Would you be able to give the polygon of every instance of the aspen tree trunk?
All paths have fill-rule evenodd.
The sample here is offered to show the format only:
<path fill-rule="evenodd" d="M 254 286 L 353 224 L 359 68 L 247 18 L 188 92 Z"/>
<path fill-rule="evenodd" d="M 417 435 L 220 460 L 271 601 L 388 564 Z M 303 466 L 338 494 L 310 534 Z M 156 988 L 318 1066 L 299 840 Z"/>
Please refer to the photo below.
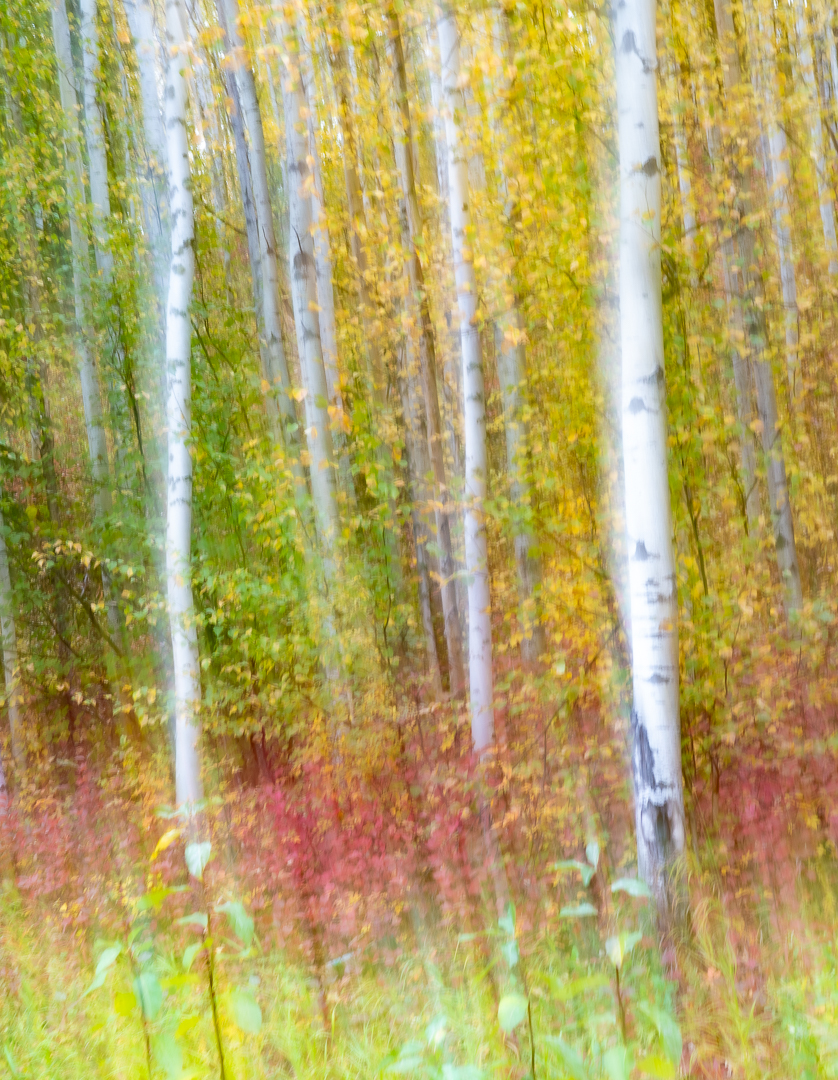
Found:
<path fill-rule="evenodd" d="M 261 293 L 263 309 L 262 314 L 268 364 L 263 376 L 267 385 L 266 402 L 274 442 L 284 441 L 286 453 L 293 458 L 298 458 L 297 417 L 291 393 L 292 386 L 282 338 L 278 258 L 268 179 L 263 125 L 252 70 L 247 60 L 239 29 L 239 0 L 217 0 L 219 19 L 225 31 L 234 63 L 233 71 L 238 90 L 249 143 L 250 173 L 257 220 L 262 280 Z M 298 483 L 303 478 L 297 462 Z"/>
<path fill-rule="evenodd" d="M 819 204 L 825 247 L 827 253 L 830 277 L 838 275 L 838 240 L 835 221 L 832 190 L 828 178 L 817 80 L 814 64 L 807 15 L 802 0 L 795 0 L 796 26 L 798 41 L 798 57 L 809 100 L 807 110 L 812 151 L 815 166 Z"/>
<path fill-rule="evenodd" d="M 288 170 L 288 188 L 290 217 L 289 250 L 292 298 L 302 378 L 305 394 L 306 439 L 310 462 L 310 482 L 327 580 L 333 582 L 335 570 L 335 548 L 338 538 L 339 520 L 333 466 L 333 452 L 325 371 L 321 344 L 311 211 L 311 173 L 309 165 L 308 129 L 304 113 L 305 101 L 297 40 L 291 25 L 280 18 L 278 24 L 282 34 L 287 69 L 283 83 Z"/>
<path fill-rule="evenodd" d="M 473 261 L 471 212 L 469 202 L 468 167 L 460 129 L 461 119 L 467 115 L 460 77 L 459 34 L 452 10 L 443 6 L 437 26 L 448 157 L 449 207 L 461 342 L 464 404 L 465 448 L 465 558 L 468 577 L 469 629 L 469 689 L 473 748 L 481 763 L 488 761 L 494 749 L 494 722 L 491 608 L 487 539 L 483 507 L 487 491 L 488 466 L 486 446 L 485 401 L 480 331 L 477 315 L 477 287 Z M 499 916 L 506 914 L 510 901 L 508 884 L 488 800 L 483 796 L 481 810 L 482 830 Z"/>
<path fill-rule="evenodd" d="M 450 691 L 454 698 L 462 697 L 465 691 L 465 675 L 455 577 L 455 567 L 449 514 L 445 504 L 451 496 L 446 481 L 436 371 L 434 339 L 420 253 L 423 241 L 422 228 L 411 153 L 412 132 L 405 63 L 398 20 L 394 6 L 387 7 L 388 26 L 397 100 L 397 126 L 395 149 L 405 211 L 403 231 L 411 299 L 416 306 L 420 331 L 419 352 L 428 429 L 429 448 L 436 489 L 434 493 L 438 542 L 441 554 L 442 597 L 448 658 Z"/>
<path fill-rule="evenodd" d="M 419 603 L 432 690 L 437 699 L 442 693 L 441 671 L 433 623 L 427 544 L 430 534 L 421 508 L 428 506 L 426 479 L 431 470 L 428 452 L 426 421 L 422 402 L 416 391 L 409 372 L 416 364 L 410 333 L 404 337 L 405 363 L 397 375 L 404 419 L 406 451 L 410 488 L 411 521 L 417 563 Z"/>
<path fill-rule="evenodd" d="M 792 409 L 798 401 L 800 389 L 798 349 L 799 341 L 799 316 L 797 304 L 796 276 L 791 231 L 791 174 L 786 134 L 778 119 L 779 113 L 774 87 L 777 81 L 776 59 L 772 48 L 763 46 L 762 55 L 757 60 L 755 81 L 757 93 L 763 104 L 767 136 L 766 181 L 771 193 L 774 237 L 778 253 L 784 311 L 786 351 L 786 367 Z M 762 15 L 758 12 L 758 29 L 760 43 L 766 42 Z"/>
<path fill-rule="evenodd" d="M 111 313 L 114 260 L 109 237 L 110 202 L 107 155 L 102 114 L 97 97 L 97 87 L 99 79 L 99 47 L 97 17 L 97 0 L 80 0 L 83 73 L 84 130 L 88 161 L 88 176 L 92 209 L 92 221 L 96 266 L 106 300 L 107 310 Z M 127 415 L 120 376 L 111 377 L 111 401 L 116 439 L 115 461 L 122 470 L 124 457 L 128 448 L 130 424 Z M 117 605 L 113 602 L 108 605 L 108 620 L 114 637 L 118 639 L 122 634 L 122 619 Z M 122 346 L 117 343 L 116 355 L 121 368 L 125 363 Z"/>
<path fill-rule="evenodd" d="M 225 75 L 225 84 L 228 100 L 228 118 L 233 132 L 237 167 L 245 222 L 254 309 L 263 372 L 269 371 L 269 360 L 267 354 L 267 339 L 264 327 L 262 292 L 262 271 L 258 227 L 252 184 L 250 160 L 244 129 L 240 99 L 237 81 L 228 71 Z"/>
<path fill-rule="evenodd" d="M 53 7 L 53 33 L 58 64 L 59 94 L 66 125 L 65 151 L 68 213 L 71 244 L 76 348 L 93 485 L 94 514 L 100 525 L 111 511 L 110 471 L 98 372 L 91 355 L 89 339 L 89 316 L 87 308 L 88 276 L 88 243 L 80 218 L 85 206 L 84 183 L 77 115 L 78 107 L 75 89 L 72 80 L 72 55 L 65 0 L 55 0 Z M 122 635 L 122 618 L 107 575 L 103 570 L 103 582 L 110 628 L 115 639 L 119 641 Z M 101 252 L 105 260 L 100 269 L 108 273 L 108 248 L 97 243 L 97 252 Z M 102 199 L 101 178 L 97 171 L 96 189 L 98 197 Z M 107 199 L 107 172 L 104 174 L 104 198 Z M 93 170 L 91 166 L 91 191 L 94 191 Z M 99 117 L 97 105 L 94 110 Z"/>
<path fill-rule="evenodd" d="M 802 602 L 802 592 L 776 400 L 776 396 L 770 362 L 765 355 L 768 339 L 764 308 L 764 290 L 755 249 L 753 231 L 743 223 L 753 203 L 749 176 L 746 172 L 736 177 L 740 218 L 743 222 L 736 235 L 737 267 L 737 296 L 742 306 L 746 346 L 750 346 L 763 448 L 766 459 L 767 485 L 775 542 L 775 553 L 784 588 L 786 613 L 796 611 Z M 741 81 L 737 39 L 728 0 L 715 0 L 716 25 L 721 50 L 723 74 L 728 111 L 735 109 Z"/>
<path fill-rule="evenodd" d="M 313 60 L 304 11 L 299 6 L 296 10 L 296 26 L 301 49 L 301 78 L 307 113 L 307 125 L 311 162 L 311 211 L 322 351 L 327 384 L 329 402 L 334 404 L 340 401 L 337 342 L 331 247 L 328 225 L 325 214 L 325 200 L 316 127 L 315 81 Z"/>
<path fill-rule="evenodd" d="M 21 698 L 14 608 L 8 559 L 5 523 L 0 509 L 0 634 L 2 641 L 6 702 L 9 720 L 11 753 L 18 776 L 22 775 L 26 763 L 21 728 Z M 0 798 L 5 790 L 5 778 L 2 774 L 2 764 L 0 760 Z"/>
<path fill-rule="evenodd" d="M 159 98 L 157 74 L 157 54 L 152 7 L 148 0 L 124 0 L 126 15 L 133 40 L 138 72 L 142 107 L 143 150 L 145 174 L 140 185 L 145 221 L 152 259 L 153 277 L 157 299 L 161 341 L 165 341 L 165 312 L 167 299 L 169 260 L 169 228 L 168 197 L 166 187 L 166 145 Z"/>
<path fill-rule="evenodd" d="M 516 284 L 502 254 L 497 262 L 498 294 L 501 313 L 496 325 L 498 375 L 503 396 L 505 443 L 511 502 L 519 514 L 514 526 L 514 545 L 518 574 L 519 595 L 521 602 L 522 653 L 525 659 L 535 662 L 545 651 L 546 643 L 537 605 L 542 576 L 541 559 L 529 518 L 532 506 L 532 495 L 529 473 L 529 427 L 526 415 L 526 356 L 525 333 L 519 309 Z M 501 77 L 494 91 L 495 102 L 490 114 L 495 145 L 501 190 L 505 199 L 505 217 L 511 232 L 520 217 L 518 202 L 509 176 L 512 148 L 499 112 L 502 104 L 509 102 L 510 86 L 503 69 L 509 53 L 505 12 L 495 11 L 493 33 L 496 55 L 501 63 Z M 507 236 L 507 242 L 514 242 L 514 237 Z"/>
<path fill-rule="evenodd" d="M 466 445 L 465 468 L 465 546 L 469 609 L 469 681 L 474 749 L 482 758 L 493 745 L 494 733 L 491 611 L 487 540 L 483 507 L 486 496 L 488 472 L 486 447 L 485 402 L 480 333 L 477 318 L 477 286 L 474 272 L 468 182 L 468 168 L 459 128 L 465 109 L 460 80 L 458 30 L 452 13 L 444 8 L 438 26 L 447 141 L 451 232 L 456 282 L 462 357 Z"/>
<path fill-rule="evenodd" d="M 312 174 L 311 195 L 312 227 L 322 349 L 329 404 L 341 418 L 344 411 L 343 392 L 340 384 L 330 232 L 325 210 L 325 194 L 316 126 L 317 114 L 315 98 L 316 87 L 312 54 L 304 10 L 297 8 L 296 23 L 302 50 L 302 79 L 305 102 Z M 355 495 L 351 464 L 343 431 L 338 427 L 333 433 L 333 444 L 339 460 L 339 473 L 342 491 L 350 502 L 354 503 Z"/>
<path fill-rule="evenodd" d="M 622 354 L 622 404 L 633 677 L 632 753 L 639 869 L 656 898 L 660 912 L 667 916 L 672 905 L 666 868 L 684 850 L 684 822 L 679 707 L 678 613 L 668 480 L 660 253 L 661 176 L 656 81 L 655 0 L 627 0 L 616 8 L 616 65 L 621 199 L 620 216 L 620 315 Z"/>
<path fill-rule="evenodd" d="M 755 535 L 758 529 L 759 511 L 759 492 L 757 488 L 755 453 L 751 428 L 754 417 L 752 404 L 751 381 L 747 357 L 743 355 L 737 343 L 744 341 L 744 326 L 741 303 L 736 291 L 733 280 L 735 258 L 733 240 L 729 235 L 723 238 L 720 246 L 725 298 L 731 339 L 730 350 L 734 381 L 737 418 L 740 430 L 740 481 L 745 528 L 749 534 Z M 705 118 L 705 132 L 710 162 L 714 172 L 719 170 L 721 162 L 719 129 L 713 120 L 705 86 L 699 72 L 698 92 L 700 111 Z"/>
<path fill-rule="evenodd" d="M 171 219 L 171 259 L 166 328 L 167 412 L 169 470 L 166 545 L 168 601 L 174 663 L 176 734 L 176 798 L 179 806 L 191 807 L 202 799 L 199 748 L 200 673 L 191 573 L 192 462 L 189 441 L 191 437 L 191 325 L 189 312 L 194 272 L 194 219 L 187 132 L 185 68 L 187 64 L 186 17 L 182 0 L 166 0 L 166 35 L 169 56 L 165 96 L 165 123 L 167 142 L 169 204 Z"/>

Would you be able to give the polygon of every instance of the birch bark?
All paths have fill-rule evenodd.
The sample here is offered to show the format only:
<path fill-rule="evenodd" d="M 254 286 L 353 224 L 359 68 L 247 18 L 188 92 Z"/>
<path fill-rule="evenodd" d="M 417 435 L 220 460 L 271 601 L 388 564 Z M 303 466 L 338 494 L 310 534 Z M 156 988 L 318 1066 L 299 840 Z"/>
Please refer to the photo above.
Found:
<path fill-rule="evenodd" d="M 482 759 L 491 748 L 494 738 L 491 608 L 487 540 L 483 508 L 486 496 L 488 471 L 486 450 L 485 403 L 481 342 L 477 316 L 477 291 L 472 248 L 473 239 L 468 184 L 468 166 L 459 125 L 466 111 L 460 81 L 458 29 L 452 12 L 445 7 L 437 25 L 445 109 L 445 123 L 448 157 L 449 205 L 461 343 L 465 425 L 465 556 L 468 579 L 469 629 L 469 681 L 473 746 Z"/>
<path fill-rule="evenodd" d="M 333 582 L 335 570 L 335 547 L 338 537 L 339 521 L 333 465 L 333 451 L 328 404 L 328 395 L 321 343 L 316 273 L 312 232 L 311 191 L 313 180 L 309 164 L 308 129 L 304 113 L 305 101 L 299 46 L 292 26 L 280 17 L 277 23 L 283 40 L 286 69 L 283 90 L 287 147 L 290 232 L 289 250 L 292 298 L 303 385 L 306 425 L 305 432 L 310 464 L 310 480 L 327 581 Z"/>
<path fill-rule="evenodd" d="M 165 341 L 165 312 L 167 297 L 169 261 L 169 228 L 168 197 L 166 189 L 166 145 L 159 98 L 157 74 L 157 48 L 154 30 L 154 16 L 149 0 L 124 0 L 126 15 L 133 41 L 138 71 L 142 109 L 143 151 L 145 168 L 140 185 L 146 227 L 151 253 L 161 341 Z"/>
<path fill-rule="evenodd" d="M 680 735 L 677 589 L 672 545 L 667 456 L 660 250 L 661 175 L 656 80 L 655 0 L 627 0 L 616 9 L 615 31 L 620 173 L 620 318 L 622 353 L 622 413 L 633 676 L 632 753 L 639 869 L 665 915 L 671 904 L 667 867 L 684 849 L 684 819 Z"/>
<path fill-rule="evenodd" d="M 456 699 L 465 693 L 465 679 L 450 521 L 447 505 L 450 493 L 446 480 L 436 370 L 434 339 L 420 253 L 423 242 L 421 218 L 416 190 L 411 149 L 412 130 L 405 63 L 398 20 L 394 6 L 388 5 L 387 12 L 390 47 L 396 84 L 397 108 L 397 125 L 395 149 L 404 205 L 403 236 L 411 298 L 419 328 L 419 353 L 428 430 L 429 450 L 435 485 L 434 496 L 438 543 L 441 553 L 442 598 L 449 669 L 450 692 Z"/>
<path fill-rule="evenodd" d="M 780 268 L 781 288 L 783 298 L 787 376 L 792 407 L 798 402 L 800 390 L 798 347 L 799 343 L 799 316 L 797 304 L 796 276 L 791 231 L 791 174 L 786 134 L 779 120 L 779 111 L 774 87 L 777 83 L 776 59 L 770 46 L 765 48 L 766 37 L 762 14 L 758 11 L 758 40 L 762 47 L 760 51 L 752 49 L 756 59 L 753 76 L 756 91 L 764 106 L 764 120 L 767 128 L 765 172 L 767 184 L 771 194 L 773 230 Z"/>
<path fill-rule="evenodd" d="M 191 437 L 191 325 L 189 312 L 194 272 L 194 219 L 186 115 L 186 84 L 184 70 L 187 64 L 186 16 L 182 0 L 166 0 L 166 35 L 169 54 L 165 98 L 165 122 L 169 168 L 168 187 L 171 222 L 171 258 L 166 327 L 167 416 L 169 464 L 166 549 L 168 602 L 174 662 L 176 745 L 176 796 L 178 805 L 189 809 L 202 799 L 199 748 L 200 673 L 191 574 L 192 462 L 189 441 Z"/>
<path fill-rule="evenodd" d="M 76 349 L 93 486 L 94 515 L 100 526 L 111 510 L 110 469 L 98 371 L 91 354 L 89 336 L 90 324 L 87 306 L 89 257 L 87 239 L 82 224 L 85 205 L 84 180 L 78 124 L 78 104 L 72 78 L 72 54 L 65 0 L 55 0 L 53 7 L 53 33 L 58 65 L 59 92 L 66 133 L 64 142 L 67 197 L 71 244 Z M 109 626 L 114 637 L 118 642 L 122 634 L 122 618 L 107 575 L 103 570 L 103 583 L 106 599 Z M 97 242 L 97 255 L 105 260 L 100 264 L 100 271 L 109 275 L 113 265 L 107 247 Z M 96 190 L 98 197 L 107 199 L 107 171 L 104 177 L 104 197 L 101 190 L 102 178 L 97 168 Z M 91 167 L 91 192 L 95 189 Z M 97 228 L 102 229 L 101 219 Z"/>
<path fill-rule="evenodd" d="M 269 364 L 263 375 L 267 386 L 266 400 L 269 420 L 275 442 L 284 441 L 286 451 L 292 458 L 298 458 L 297 419 L 291 392 L 292 386 L 282 338 L 278 257 L 268 178 L 263 125 L 252 70 L 247 59 L 239 29 L 239 0 L 217 0 L 219 17 L 226 34 L 234 64 L 234 75 L 238 89 L 249 145 L 250 174 L 257 220 L 262 279 L 261 294 L 266 353 Z"/>

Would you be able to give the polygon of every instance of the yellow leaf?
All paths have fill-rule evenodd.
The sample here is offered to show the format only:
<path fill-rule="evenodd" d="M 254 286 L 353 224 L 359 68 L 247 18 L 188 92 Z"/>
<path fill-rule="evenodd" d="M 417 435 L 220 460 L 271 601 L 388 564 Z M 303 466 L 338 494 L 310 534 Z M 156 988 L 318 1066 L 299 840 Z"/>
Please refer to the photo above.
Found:
<path fill-rule="evenodd" d="M 151 856 L 152 861 L 163 851 L 170 847 L 178 838 L 181 834 L 181 829 L 174 828 L 165 832 L 159 840 Z"/>

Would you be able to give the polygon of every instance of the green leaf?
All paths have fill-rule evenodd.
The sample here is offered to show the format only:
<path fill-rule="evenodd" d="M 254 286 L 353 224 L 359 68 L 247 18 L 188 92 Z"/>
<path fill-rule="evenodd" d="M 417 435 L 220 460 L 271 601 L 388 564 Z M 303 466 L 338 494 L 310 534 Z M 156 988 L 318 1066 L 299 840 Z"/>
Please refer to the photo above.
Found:
<path fill-rule="evenodd" d="M 162 1070 L 169 1080 L 176 1080 L 183 1073 L 183 1054 L 172 1033 L 167 1032 L 154 1041 L 154 1057 Z"/>
<path fill-rule="evenodd" d="M 204 870 L 210 859 L 212 850 L 210 841 L 194 842 L 187 845 L 185 851 L 185 859 L 187 868 L 190 874 L 199 880 L 202 880 Z"/>
<path fill-rule="evenodd" d="M 656 1079 L 654 1080 L 672 1080 L 676 1075 L 676 1068 L 670 1060 L 659 1055 L 650 1055 L 637 1062 L 637 1067 L 640 1072 Z"/>
<path fill-rule="evenodd" d="M 598 866 L 600 854 L 600 848 L 598 842 L 592 841 L 586 845 L 586 857 L 590 865 L 595 870 Z"/>
<path fill-rule="evenodd" d="M 82 996 L 84 998 L 104 984 L 107 976 L 107 970 L 104 970 L 96 975 Z"/>
<path fill-rule="evenodd" d="M 603 1069 L 609 1080 L 629 1080 L 633 1067 L 633 1061 L 630 1053 L 625 1046 L 614 1046 L 604 1053 L 602 1060 Z"/>
<path fill-rule="evenodd" d="M 9 1048 L 4 1043 L 3 1051 L 5 1058 L 13 1077 L 17 1080 L 23 1077 L 23 1074 L 20 1070 Z"/>
<path fill-rule="evenodd" d="M 498 1007 L 498 1019 L 503 1032 L 510 1033 L 526 1018 L 528 1010 L 528 999 L 520 993 L 511 993 L 502 998 Z"/>
<path fill-rule="evenodd" d="M 616 969 L 620 970 L 625 959 L 640 941 L 642 937 L 642 932 L 635 931 L 630 933 L 626 932 L 616 936 L 609 937 L 605 943 L 606 953 Z"/>
<path fill-rule="evenodd" d="M 136 998 L 146 1020 L 153 1020 L 159 1011 L 163 1000 L 163 991 L 157 976 L 150 972 L 145 970 L 133 981 L 133 987 Z"/>
<path fill-rule="evenodd" d="M 105 949 L 98 960 L 95 972 L 96 977 L 106 972 L 115 962 L 122 951 L 122 947 L 121 943 L 118 943 Z"/>
<path fill-rule="evenodd" d="M 230 995 L 230 1009 L 235 1025 L 248 1034 L 258 1034 L 262 1024 L 262 1013 L 260 1007 L 251 994 L 241 988 L 235 988 Z"/>
<path fill-rule="evenodd" d="M 123 1017 L 132 1015 L 137 1005 L 136 997 L 132 992 L 116 991 L 114 995 L 113 1003 L 116 1014 Z"/>
<path fill-rule="evenodd" d="M 460 1066 L 454 1066 L 450 1064 L 443 1064 L 442 1073 L 443 1080 L 482 1080 L 483 1074 L 481 1070 L 475 1066 L 470 1065 Z"/>
<path fill-rule="evenodd" d="M 423 1064 L 423 1058 L 419 1055 L 411 1055 L 413 1056 L 401 1057 L 386 1067 L 386 1073 L 401 1074 L 412 1072 Z"/>
<path fill-rule="evenodd" d="M 595 916 L 598 914 L 597 910 L 593 905 L 588 902 L 583 902 L 579 904 L 566 906 L 561 909 L 560 914 L 560 918 L 579 918 Z"/>
<path fill-rule="evenodd" d="M 222 904 L 216 905 L 216 910 L 227 915 L 231 928 L 236 935 L 246 947 L 250 945 L 254 934 L 254 920 L 246 911 L 243 905 L 238 901 L 229 901 Z"/>
<path fill-rule="evenodd" d="M 182 962 L 183 970 L 188 973 L 196 956 L 205 946 L 201 941 L 188 945 L 184 952 Z"/>
<path fill-rule="evenodd" d="M 505 931 L 509 935 L 515 937 L 515 904 L 509 903 L 503 916 L 499 918 L 498 923 L 501 929 Z"/>
<path fill-rule="evenodd" d="M 208 927 L 208 917 L 206 913 L 200 912 L 195 912 L 176 920 L 178 925 L 182 925 L 193 926 L 206 932 Z"/>
<path fill-rule="evenodd" d="M 651 898 L 651 892 L 645 882 L 641 880 L 633 878 L 621 878 L 614 882 L 611 886 L 612 893 L 624 892 L 633 897 L 638 898 Z"/>
<path fill-rule="evenodd" d="M 677 1021 L 669 1014 L 655 1006 L 641 1001 L 636 1008 L 653 1023 L 661 1039 L 668 1058 L 677 1066 L 680 1062 L 683 1050 L 682 1036 Z"/>
<path fill-rule="evenodd" d="M 583 885 L 586 887 L 590 884 L 595 872 L 595 868 L 588 864 L 577 860 L 563 860 L 553 865 L 554 871 L 575 870 L 579 872 L 581 876 Z"/>
<path fill-rule="evenodd" d="M 562 1060 L 563 1070 L 573 1080 L 589 1080 L 589 1075 L 584 1063 L 583 1059 L 579 1053 L 559 1036 L 548 1036 L 544 1039 L 557 1050 Z"/>
<path fill-rule="evenodd" d="M 141 912 L 152 908 L 156 911 L 159 910 L 164 900 L 170 895 L 185 891 L 186 886 L 178 886 L 176 887 L 160 887 L 150 890 L 141 897 L 136 903 L 135 908 L 136 912 Z"/>

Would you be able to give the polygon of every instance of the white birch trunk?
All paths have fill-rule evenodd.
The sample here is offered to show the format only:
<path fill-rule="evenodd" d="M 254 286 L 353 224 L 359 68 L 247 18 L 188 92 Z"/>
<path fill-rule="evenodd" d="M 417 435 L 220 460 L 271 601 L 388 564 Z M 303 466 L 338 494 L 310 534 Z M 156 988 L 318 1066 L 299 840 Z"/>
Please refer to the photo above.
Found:
<path fill-rule="evenodd" d="M 325 211 L 324 190 L 316 128 L 315 80 L 313 61 L 304 12 L 298 7 L 296 24 L 301 46 L 301 79 L 307 113 L 307 125 L 311 163 L 311 211 L 322 352 L 330 405 L 337 405 L 341 400 L 339 378 L 333 276 L 330 236 Z"/>
<path fill-rule="evenodd" d="M 487 491 L 487 464 L 484 386 L 480 332 L 477 320 L 477 289 L 471 245 L 471 219 L 468 184 L 468 167 L 459 126 L 466 112 L 460 81 L 458 29 L 452 12 L 444 8 L 437 26 L 445 109 L 445 123 L 448 158 L 449 207 L 461 340 L 465 428 L 465 489 L 464 493 L 465 557 L 468 578 L 469 678 L 473 747 L 481 758 L 491 750 L 494 738 L 491 608 L 487 539 L 483 506 Z"/>
<path fill-rule="evenodd" d="M 667 864 L 685 848 L 679 707 L 678 616 L 668 480 L 660 252 L 661 175 L 656 80 L 655 0 L 627 0 L 616 8 L 616 65 L 621 191 L 620 274 L 623 446 L 625 473 L 634 707 L 632 712 L 633 764 L 639 869 L 664 912 L 668 906 Z"/>
<path fill-rule="evenodd" d="M 169 221 L 166 176 L 167 169 L 165 136 L 159 99 L 157 70 L 158 64 L 153 13 L 149 0 L 124 0 L 126 15 L 133 40 L 138 72 L 142 107 L 143 152 L 145 169 L 140 186 L 152 262 L 161 339 L 165 340 L 165 311 L 167 298 L 169 259 Z"/>
<path fill-rule="evenodd" d="M 187 132 L 185 68 L 187 64 L 186 17 L 182 0 L 166 0 L 166 34 L 169 55 L 165 97 L 165 122 L 169 168 L 168 186 L 171 221 L 171 258 L 166 327 L 167 417 L 169 466 L 166 546 L 168 602 L 174 664 L 175 694 L 176 804 L 190 808 L 202 799 L 199 746 L 200 673 L 191 572 L 192 464 L 189 442 L 191 435 L 191 326 L 189 312 L 194 272 L 194 219 Z"/>
<path fill-rule="evenodd" d="M 428 431 L 429 451 L 434 476 L 435 490 L 434 494 L 438 545 L 441 551 L 440 567 L 442 580 L 441 588 L 448 659 L 450 693 L 457 699 L 465 692 L 465 674 L 450 518 L 446 504 L 451 498 L 444 462 L 434 340 L 420 251 L 423 246 L 423 233 L 415 182 L 411 149 L 412 131 L 404 56 L 397 15 L 393 6 L 389 4 L 387 13 L 397 99 L 395 153 L 404 203 L 403 242 L 410 293 L 410 312 L 419 330 L 419 354 Z"/>
<path fill-rule="evenodd" d="M 798 350 L 799 342 L 799 316 L 797 304 L 796 276 L 791 231 L 791 173 L 786 134 L 778 119 L 778 108 L 774 87 L 777 81 L 776 58 L 770 46 L 766 49 L 763 43 L 762 53 L 754 67 L 754 79 L 758 96 L 762 100 L 767 134 L 764 144 L 767 151 L 765 166 L 766 182 L 771 194 L 773 230 L 780 268 L 781 287 L 783 300 L 786 350 L 786 366 L 791 407 L 797 403 L 800 391 Z M 762 14 L 757 12 L 760 44 L 766 41 Z"/>
<path fill-rule="evenodd" d="M 500 312 L 496 323 L 497 367 L 503 398 L 505 443 L 511 502 L 518 515 L 512 528 L 521 605 L 522 653 L 525 660 L 536 661 L 545 652 L 546 643 L 538 609 L 538 598 L 542 577 L 541 560 L 531 523 L 532 499 L 529 471 L 529 432 L 525 409 L 527 360 L 524 328 L 518 306 L 516 283 L 509 265 L 511 255 L 501 252 L 495 267 L 497 301 Z M 504 71 L 509 49 L 504 12 L 495 12 L 493 16 L 493 35 L 496 57 L 500 64 L 501 74 L 496 87 L 489 87 L 493 101 L 490 117 L 501 191 L 504 197 L 507 228 L 513 229 L 520 216 L 517 200 L 510 189 L 509 174 L 512 150 L 501 112 L 509 98 L 509 83 Z"/>
<path fill-rule="evenodd" d="M 838 275 L 838 246 L 832 192 L 828 177 L 819 96 L 806 11 L 801 0 L 795 0 L 796 26 L 798 41 L 798 58 L 809 99 L 807 110 L 811 143 L 811 154 L 815 166 L 819 205 L 830 276 Z"/>
<path fill-rule="evenodd" d="M 109 468 L 106 436 L 103 424 L 101 397 L 97 372 L 91 356 L 88 339 L 89 326 L 86 300 L 88 255 L 87 242 L 80 218 L 84 214 L 85 196 L 79 140 L 76 93 L 72 80 L 72 58 L 65 0 L 55 0 L 53 8 L 53 30 L 58 65 L 60 98 L 66 125 L 65 147 L 68 213 L 70 227 L 76 332 L 76 344 L 92 475 L 94 483 L 94 508 L 100 520 L 110 509 Z"/>
<path fill-rule="evenodd" d="M 284 56 L 287 66 L 283 86 L 287 148 L 289 213 L 290 220 L 289 245 L 291 287 L 301 371 L 305 395 L 305 433 L 309 457 L 311 488 L 327 579 L 332 579 L 335 571 L 335 552 L 339 523 L 333 466 L 333 450 L 328 405 L 328 395 L 320 332 L 318 296 L 312 232 L 311 191 L 313 180 L 309 164 L 308 128 L 304 112 L 305 102 L 300 65 L 301 58 L 294 30 L 278 20 L 284 43 Z"/>
<path fill-rule="evenodd" d="M 19 777 L 26 766 L 21 726 L 22 697 L 21 693 L 14 610 L 5 534 L 5 523 L 0 509 L 0 634 L 2 641 L 6 702 L 9 720 L 11 754 Z M 5 778 L 2 773 L 2 761 L 0 761 L 0 799 L 5 792 Z"/>
<path fill-rule="evenodd" d="M 296 412 L 291 394 L 292 387 L 282 336 L 278 257 L 268 178 L 263 124 L 252 70 L 246 57 L 239 27 L 239 0 L 218 0 L 219 17 L 226 32 L 234 64 L 233 69 L 239 93 L 244 121 L 248 137 L 252 188 L 258 226 L 262 280 L 261 295 L 263 308 L 262 317 L 268 366 L 264 373 L 267 389 L 266 398 L 269 420 L 275 442 L 284 441 L 286 453 L 292 458 L 297 457 Z"/>

